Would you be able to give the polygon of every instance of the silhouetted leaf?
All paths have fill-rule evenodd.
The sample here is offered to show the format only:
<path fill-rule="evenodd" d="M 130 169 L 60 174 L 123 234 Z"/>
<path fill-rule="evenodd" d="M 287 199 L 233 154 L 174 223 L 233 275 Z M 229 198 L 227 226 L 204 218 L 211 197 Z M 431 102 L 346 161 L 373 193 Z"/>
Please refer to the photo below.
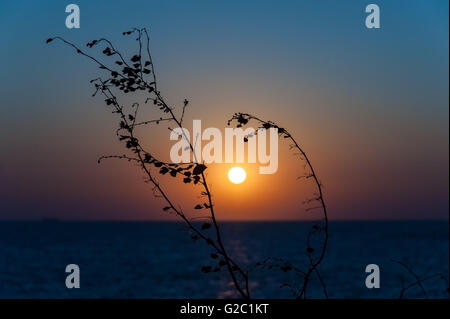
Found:
<path fill-rule="evenodd" d="M 104 54 L 108 56 L 112 55 L 114 53 L 112 53 L 110 48 L 108 47 L 103 50 L 103 54 Z"/>
<path fill-rule="evenodd" d="M 198 204 L 193 208 L 195 209 L 199 210 L 197 209 L 202 209 L 203 207 L 199 204 Z"/>
<path fill-rule="evenodd" d="M 308 253 L 310 254 L 314 252 L 314 249 L 310 247 L 308 247 L 307 250 Z"/>
<path fill-rule="evenodd" d="M 144 158 L 144 162 L 150 162 L 151 160 L 151 155 L 147 153 L 148 154 L 145 154 Z"/>
<path fill-rule="evenodd" d="M 195 168 L 193 170 L 192 174 L 194 175 L 198 175 L 202 174 L 202 173 L 207 167 L 203 164 L 197 164 Z"/>
<path fill-rule="evenodd" d="M 248 123 L 248 119 L 244 118 L 245 117 L 241 114 L 240 114 L 237 120 L 239 124 L 239 127 Z"/>
<path fill-rule="evenodd" d="M 202 230 L 205 230 L 210 228 L 211 226 L 211 224 L 209 223 L 204 223 L 201 227 Z"/>
<path fill-rule="evenodd" d="M 93 41 L 87 43 L 86 46 L 91 48 L 96 44 L 97 44 L 98 41 L 97 40 L 93 40 Z"/>
<path fill-rule="evenodd" d="M 125 122 L 123 121 L 121 121 L 120 124 L 120 128 L 121 128 L 125 129 L 127 126 Z"/>
<path fill-rule="evenodd" d="M 170 170 L 166 167 L 162 167 L 159 172 L 160 172 L 160 174 L 164 175 L 165 174 Z"/>
<path fill-rule="evenodd" d="M 172 208 L 169 206 L 166 207 L 165 208 L 164 206 L 163 211 L 166 211 Z"/>
<path fill-rule="evenodd" d="M 51 42 L 52 40 L 53 42 L 53 38 L 48 38 L 46 41 L 47 44 Z"/>
<path fill-rule="evenodd" d="M 131 138 L 127 141 L 126 146 L 128 148 L 137 147 L 138 145 L 138 140 L 135 138 Z"/>

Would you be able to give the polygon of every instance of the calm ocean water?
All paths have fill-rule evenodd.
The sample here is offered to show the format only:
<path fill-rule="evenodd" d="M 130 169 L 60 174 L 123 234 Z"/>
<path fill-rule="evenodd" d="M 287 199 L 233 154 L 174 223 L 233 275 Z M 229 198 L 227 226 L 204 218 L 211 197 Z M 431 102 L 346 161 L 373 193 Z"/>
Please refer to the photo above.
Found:
<path fill-rule="evenodd" d="M 208 246 L 201 242 L 194 243 L 180 223 L 127 222 L 0 222 L 0 298 L 84 298 L 203 298 L 232 297 L 234 293 L 230 286 L 227 273 L 203 274 L 200 268 L 211 263 Z M 449 221 L 409 221 L 405 222 L 331 222 L 330 227 L 330 244 L 321 270 L 331 298 L 397 298 L 403 284 L 413 283 L 413 278 L 403 269 L 389 260 L 394 259 L 400 260 L 411 266 L 418 275 L 425 275 L 442 271 L 448 278 L 449 268 Z M 305 238 L 311 224 L 299 222 L 271 222 L 267 223 L 221 223 L 230 255 L 244 264 L 251 264 L 268 257 L 283 257 L 301 268 L 305 263 Z M 250 274 L 250 283 L 254 297 L 280 298 L 293 296 L 288 288 L 279 288 L 285 281 L 296 281 L 295 275 L 274 270 L 256 270 Z M 68 290 L 65 286 L 65 266 L 72 263 L 78 264 L 81 271 L 81 288 Z M 365 286 L 365 266 L 373 263 L 378 264 L 381 271 L 381 288 L 368 290 Z M 438 280 L 430 280 L 423 284 L 431 297 L 448 298 L 445 282 Z M 309 297 L 322 297 L 317 281 L 312 281 Z M 413 289 L 405 296 L 413 298 L 420 297 L 419 289 Z"/>

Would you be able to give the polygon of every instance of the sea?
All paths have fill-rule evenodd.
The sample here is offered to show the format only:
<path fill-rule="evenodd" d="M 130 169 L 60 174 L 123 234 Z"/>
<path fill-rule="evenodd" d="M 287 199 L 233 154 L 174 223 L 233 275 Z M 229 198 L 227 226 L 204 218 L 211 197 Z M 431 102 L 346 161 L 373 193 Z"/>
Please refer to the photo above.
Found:
<path fill-rule="evenodd" d="M 204 273 L 201 269 L 205 266 L 213 266 L 218 262 L 209 255 L 214 251 L 205 242 L 192 240 L 189 232 L 182 223 L 170 222 L 85 222 L 43 221 L 25 222 L 5 221 L 0 223 L 0 298 L 232 298 L 238 296 L 226 271 Z M 403 293 L 403 298 L 448 298 L 448 283 L 438 273 L 449 279 L 449 221 L 344 221 L 329 223 L 329 243 L 325 257 L 319 267 L 329 298 L 399 298 L 403 288 L 410 287 Z M 277 267 L 261 267 L 256 264 L 269 257 L 273 261 L 281 259 L 301 270 L 307 270 L 306 237 L 313 223 L 307 222 L 221 222 L 220 226 L 224 243 L 229 255 L 249 272 L 249 285 L 252 298 L 292 298 L 303 282 L 300 273 L 293 271 L 284 272 Z M 71 263 L 79 266 L 80 288 L 66 288 L 66 267 Z M 376 264 L 379 269 L 379 288 L 367 288 L 366 283 L 366 266 Z M 317 277 L 313 276 L 307 292 L 307 298 L 324 298 L 323 289 Z M 426 295 L 418 285 L 414 285 L 417 278 L 427 279 L 422 282 Z M 403 263 L 407 269 L 395 261 Z"/>

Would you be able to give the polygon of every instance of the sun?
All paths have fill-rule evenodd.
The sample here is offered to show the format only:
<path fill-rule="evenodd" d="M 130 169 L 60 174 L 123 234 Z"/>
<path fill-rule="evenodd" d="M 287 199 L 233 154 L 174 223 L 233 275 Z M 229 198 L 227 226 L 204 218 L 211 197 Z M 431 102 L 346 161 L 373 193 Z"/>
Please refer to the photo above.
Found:
<path fill-rule="evenodd" d="M 247 175 L 245 170 L 243 168 L 236 166 L 232 168 L 231 168 L 228 173 L 228 177 L 231 182 L 235 184 L 239 184 L 245 181 Z"/>

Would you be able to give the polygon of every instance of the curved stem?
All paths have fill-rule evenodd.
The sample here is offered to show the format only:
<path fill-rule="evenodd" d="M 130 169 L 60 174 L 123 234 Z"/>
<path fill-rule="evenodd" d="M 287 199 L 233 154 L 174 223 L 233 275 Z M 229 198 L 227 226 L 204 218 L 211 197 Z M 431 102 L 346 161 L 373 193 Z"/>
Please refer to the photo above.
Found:
<path fill-rule="evenodd" d="M 320 182 L 309 158 L 306 153 L 293 137 L 287 130 L 281 128 L 273 122 L 263 120 L 253 115 L 246 113 L 236 113 L 232 119 L 237 119 L 238 121 L 243 118 L 252 119 L 268 126 L 278 128 L 281 132 L 280 133 L 285 134 L 286 138 L 290 139 L 294 146 L 301 154 L 305 160 L 310 171 L 310 176 L 307 176 L 313 178 L 319 195 L 318 195 L 317 199 L 320 203 L 323 212 L 324 226 L 324 240 L 320 254 L 318 259 L 314 262 L 308 254 L 310 261 L 310 266 L 304 277 L 304 283 L 299 293 L 298 298 L 306 298 L 306 290 L 311 276 L 313 272 L 316 272 L 323 288 L 324 294 L 328 299 L 326 287 L 320 274 L 318 268 L 319 264 L 323 261 L 326 251 L 329 239 L 328 228 L 328 215 L 323 193 L 322 186 Z"/>

